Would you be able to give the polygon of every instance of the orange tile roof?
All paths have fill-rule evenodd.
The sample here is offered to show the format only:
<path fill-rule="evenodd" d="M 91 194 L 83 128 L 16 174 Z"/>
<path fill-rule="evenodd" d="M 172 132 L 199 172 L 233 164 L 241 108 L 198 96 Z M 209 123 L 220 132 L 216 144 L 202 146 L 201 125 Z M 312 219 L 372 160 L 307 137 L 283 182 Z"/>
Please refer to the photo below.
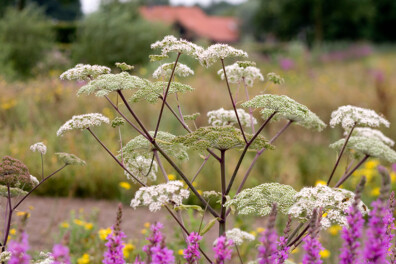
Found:
<path fill-rule="evenodd" d="M 198 7 L 183 7 L 161 6 L 157 6 L 147 7 L 145 6 L 140 8 L 140 14 L 146 19 L 150 21 L 163 22 L 170 24 L 179 24 L 187 30 L 194 34 L 195 36 L 204 38 L 218 42 L 235 42 L 239 40 L 238 21 L 236 18 L 232 17 L 208 16 Z"/>

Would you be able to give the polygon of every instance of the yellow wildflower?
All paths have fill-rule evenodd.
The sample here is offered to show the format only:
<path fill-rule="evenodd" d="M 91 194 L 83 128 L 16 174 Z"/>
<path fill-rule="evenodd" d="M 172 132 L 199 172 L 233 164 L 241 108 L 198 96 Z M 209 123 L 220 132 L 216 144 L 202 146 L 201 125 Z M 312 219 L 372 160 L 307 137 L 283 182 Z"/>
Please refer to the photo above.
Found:
<path fill-rule="evenodd" d="M 89 264 L 90 262 L 90 258 L 89 254 L 85 253 L 86 254 L 82 254 L 84 255 L 78 259 L 77 260 L 77 264 Z"/>
<path fill-rule="evenodd" d="M 329 250 L 325 249 L 323 250 L 321 250 L 319 254 L 320 254 L 321 258 L 326 258 L 330 257 L 331 254 Z"/>
<path fill-rule="evenodd" d="M 315 182 L 315 186 L 319 185 L 319 184 L 323 185 L 327 185 L 328 184 L 324 181 L 322 180 L 318 180 Z"/>
<path fill-rule="evenodd" d="M 66 228 L 64 229 L 69 228 L 69 223 L 65 222 L 63 222 L 60 224 L 61 228 Z"/>
<path fill-rule="evenodd" d="M 141 232 L 141 234 L 146 234 L 147 233 L 147 229 L 143 229 L 139 232 Z"/>
<path fill-rule="evenodd" d="M 124 258 L 128 259 L 130 257 L 130 253 L 135 249 L 135 246 L 134 245 L 130 243 L 126 243 L 125 245 L 124 243 L 123 254 Z"/>
<path fill-rule="evenodd" d="M 178 251 L 178 255 L 183 255 L 184 254 L 184 250 L 183 249 L 179 249 Z"/>
<path fill-rule="evenodd" d="M 290 252 L 293 254 L 295 254 L 299 252 L 299 248 L 297 248 L 299 247 L 295 248 Z"/>
<path fill-rule="evenodd" d="M 198 185 L 196 184 L 198 183 L 194 182 L 191 184 L 195 187 Z"/>
<path fill-rule="evenodd" d="M 144 225 L 145 228 L 149 228 L 150 226 L 150 222 L 145 222 Z"/>
<path fill-rule="evenodd" d="M 73 221 L 76 225 L 83 226 L 85 225 L 85 222 L 79 219 L 74 219 Z"/>
<path fill-rule="evenodd" d="M 92 230 L 93 228 L 93 224 L 91 223 L 85 223 L 84 228 L 87 230 Z"/>
<path fill-rule="evenodd" d="M 377 187 L 373 189 L 372 189 L 370 193 L 372 197 L 373 196 L 379 196 L 380 194 L 380 189 L 381 188 Z"/>
<path fill-rule="evenodd" d="M 394 183 L 396 182 L 396 172 L 391 172 L 390 174 L 391 182 Z"/>
<path fill-rule="evenodd" d="M 201 196 L 203 193 L 203 191 L 199 189 L 197 191 Z"/>
<path fill-rule="evenodd" d="M 328 230 L 329 233 L 334 236 L 338 234 L 340 230 L 341 231 L 342 230 L 341 226 L 337 225 L 332 225 L 334 226 L 331 226 Z"/>
<path fill-rule="evenodd" d="M 248 233 L 252 234 L 250 235 L 257 236 L 257 232 L 256 231 L 252 231 Z"/>
<path fill-rule="evenodd" d="M 261 233 L 265 231 L 265 228 L 261 227 L 259 227 L 255 230 L 259 233 Z"/>
<path fill-rule="evenodd" d="M 367 169 L 374 169 L 380 164 L 379 160 L 375 159 L 371 159 L 373 160 L 370 160 L 366 162 L 364 167 Z"/>
<path fill-rule="evenodd" d="M 104 229 L 100 229 L 98 232 L 99 238 L 104 241 L 105 239 L 106 241 L 107 236 L 112 232 L 111 228 L 108 228 Z"/>
<path fill-rule="evenodd" d="M 17 216 L 24 217 L 26 215 L 28 219 L 30 217 L 30 213 L 26 212 L 24 212 L 20 211 L 22 212 L 17 212 L 16 214 Z"/>
<path fill-rule="evenodd" d="M 10 235 L 15 235 L 16 233 L 16 229 L 12 228 L 9 232 Z"/>
<path fill-rule="evenodd" d="M 130 183 L 123 181 L 124 182 L 120 182 L 119 185 L 120 187 L 126 190 L 129 190 L 131 187 Z"/>
<path fill-rule="evenodd" d="M 176 179 L 176 176 L 173 174 L 168 174 L 168 179 L 171 180 L 171 181 Z"/>

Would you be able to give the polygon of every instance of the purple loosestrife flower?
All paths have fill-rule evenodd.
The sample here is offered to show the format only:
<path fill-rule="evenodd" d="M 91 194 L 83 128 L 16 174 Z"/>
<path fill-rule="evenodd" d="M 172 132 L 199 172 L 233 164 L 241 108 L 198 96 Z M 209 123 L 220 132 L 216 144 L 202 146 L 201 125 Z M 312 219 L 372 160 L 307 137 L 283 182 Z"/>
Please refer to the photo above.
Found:
<path fill-rule="evenodd" d="M 277 239 L 278 237 L 275 228 L 275 223 L 277 211 L 277 207 L 275 203 L 272 207 L 272 210 L 268 221 L 267 228 L 262 234 L 262 235 L 260 239 L 261 244 L 258 248 L 258 263 L 261 264 L 270 264 L 274 263 L 275 257 L 276 259 L 277 249 Z"/>
<path fill-rule="evenodd" d="M 107 241 L 105 245 L 107 248 L 106 252 L 104 254 L 104 258 L 102 262 L 104 264 L 124 264 L 125 262 L 123 254 L 123 249 L 124 247 L 122 239 L 126 237 L 126 235 L 120 230 L 122 215 L 122 206 L 121 203 L 118 207 L 117 214 L 116 223 L 114 227 L 113 226 L 112 231 L 107 237 Z"/>
<path fill-rule="evenodd" d="M 344 240 L 343 245 L 341 249 L 340 260 L 340 264 L 358 264 L 358 252 L 360 245 L 359 239 L 360 239 L 362 235 L 362 231 L 364 223 L 364 220 L 360 211 L 358 207 L 363 189 L 367 178 L 363 177 L 358 185 L 356 189 L 356 193 L 354 201 L 352 205 L 349 209 L 347 219 L 348 227 L 345 226 L 342 230 L 341 236 Z"/>
<path fill-rule="evenodd" d="M 278 248 L 275 254 L 275 264 L 283 264 L 287 259 L 289 255 L 289 251 L 290 247 L 288 246 L 287 245 L 290 230 L 291 226 L 292 219 L 290 215 L 289 214 L 288 220 L 286 226 L 284 230 L 284 236 L 280 237 L 279 240 L 278 244 Z"/>
<path fill-rule="evenodd" d="M 199 260 L 200 258 L 199 246 L 199 242 L 202 238 L 198 233 L 194 232 L 192 232 L 188 237 L 188 246 L 186 250 L 184 250 L 184 257 L 188 264 L 192 264 Z"/>
<path fill-rule="evenodd" d="M 395 224 L 394 223 L 395 219 L 393 215 L 393 213 L 395 209 L 396 203 L 395 198 L 395 194 L 392 190 L 386 209 L 386 213 L 384 219 L 387 229 L 386 233 L 386 237 L 384 239 L 384 243 L 387 248 L 387 250 L 388 254 L 392 254 L 392 242 L 395 235 L 391 232 L 396 229 L 395 228 Z"/>
<path fill-rule="evenodd" d="M 231 248 L 233 245 L 234 244 L 232 240 L 226 240 L 228 239 L 224 236 L 220 236 L 217 240 L 213 248 L 213 250 L 215 253 L 215 259 L 216 259 L 215 263 L 218 264 L 224 264 L 226 259 L 230 260 L 232 255 L 232 248 Z"/>
<path fill-rule="evenodd" d="M 304 243 L 303 248 L 306 252 L 303 257 L 302 262 L 304 264 L 321 264 L 323 263 L 321 259 L 320 258 L 320 252 L 323 248 L 321 244 L 318 239 L 318 235 L 320 230 L 320 223 L 322 212 L 323 211 L 315 209 L 310 223 L 309 234 L 303 239 Z"/>
<path fill-rule="evenodd" d="M 149 256 L 151 253 L 151 248 L 156 246 L 160 244 L 163 240 L 163 236 L 160 230 L 164 227 L 163 226 L 162 224 L 158 222 L 159 223 L 152 224 L 150 228 L 152 232 L 151 236 L 150 236 L 147 238 L 146 239 L 151 243 L 148 245 L 143 246 L 143 251 L 147 253 Z"/>
<path fill-rule="evenodd" d="M 384 244 L 384 240 L 387 231 L 387 227 L 385 221 L 386 210 L 382 201 L 379 199 L 372 203 L 373 208 L 370 214 L 368 225 L 368 229 L 366 233 L 367 238 L 366 242 L 366 246 L 364 252 L 364 256 L 368 263 L 373 264 L 382 264 L 386 263 L 387 248 Z"/>
<path fill-rule="evenodd" d="M 55 244 L 53 247 L 52 253 L 51 255 L 53 258 L 54 259 L 52 263 L 50 264 L 71 264 L 69 253 L 69 248 L 60 244 Z"/>
<path fill-rule="evenodd" d="M 175 258 L 173 254 L 173 251 L 168 249 L 164 244 L 164 242 L 162 242 L 161 245 L 158 245 L 151 248 L 152 257 L 152 261 L 151 264 L 174 264 L 175 262 Z"/>
<path fill-rule="evenodd" d="M 8 263 L 11 264 L 29 264 L 31 258 L 29 254 L 27 254 L 27 250 L 29 250 L 28 236 L 26 232 L 23 232 L 21 235 L 20 241 L 10 241 L 8 248 L 8 251 L 11 252 L 11 257 Z"/>

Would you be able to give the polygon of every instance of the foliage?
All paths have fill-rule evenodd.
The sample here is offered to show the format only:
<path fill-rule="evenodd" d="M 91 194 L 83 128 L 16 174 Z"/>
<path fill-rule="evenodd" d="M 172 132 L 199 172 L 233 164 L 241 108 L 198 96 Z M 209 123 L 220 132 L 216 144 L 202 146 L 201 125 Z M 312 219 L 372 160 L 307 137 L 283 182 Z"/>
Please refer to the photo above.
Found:
<path fill-rule="evenodd" d="M 86 17 L 78 26 L 76 43 L 73 46 L 73 59 L 79 62 L 83 61 L 92 64 L 98 64 L 112 66 L 117 62 L 124 61 L 130 64 L 140 64 L 147 61 L 147 56 L 150 51 L 149 45 L 157 39 L 169 32 L 169 29 L 159 24 L 154 24 L 147 22 L 139 17 L 137 7 L 134 3 L 113 3 L 101 6 L 100 10 Z"/>
<path fill-rule="evenodd" d="M 43 58 L 48 50 L 52 48 L 53 42 L 53 35 L 51 29 L 51 24 L 45 16 L 42 9 L 29 5 L 24 10 L 19 10 L 12 8 L 8 8 L 0 19 L 0 45 L 2 49 L 0 56 L 0 74 L 9 79 L 18 78 L 26 78 L 32 76 L 34 69 Z"/>

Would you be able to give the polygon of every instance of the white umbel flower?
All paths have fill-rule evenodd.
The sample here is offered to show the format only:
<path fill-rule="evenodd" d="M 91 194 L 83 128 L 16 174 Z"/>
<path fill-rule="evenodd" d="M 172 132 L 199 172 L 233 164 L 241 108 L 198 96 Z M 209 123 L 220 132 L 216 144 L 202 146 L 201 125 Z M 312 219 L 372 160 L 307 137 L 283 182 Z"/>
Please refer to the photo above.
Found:
<path fill-rule="evenodd" d="M 0 254 L 0 262 L 4 263 L 9 261 L 9 260 L 11 257 L 12 253 L 9 251 L 5 251 L 1 253 Z"/>
<path fill-rule="evenodd" d="M 238 123 L 234 110 L 225 110 L 221 108 L 217 110 L 210 111 L 207 113 L 209 125 L 210 124 L 213 126 L 224 126 L 236 124 Z M 237 109 L 238 116 L 242 126 L 250 126 L 250 115 L 242 109 Z M 253 117 L 253 124 L 257 124 L 257 120 Z"/>
<path fill-rule="evenodd" d="M 360 128 L 355 128 L 352 134 L 354 135 L 352 136 L 373 138 L 381 141 L 385 144 L 389 146 L 393 147 L 395 143 L 394 141 L 383 134 L 380 130 L 368 128 L 366 127 L 358 127 Z M 348 135 L 349 131 L 345 131 L 344 134 L 346 136 Z"/>
<path fill-rule="evenodd" d="M 169 53 L 173 52 L 177 53 L 181 53 L 186 55 L 190 55 L 197 58 L 199 55 L 204 49 L 201 47 L 193 43 L 183 39 L 178 39 L 174 36 L 168 35 L 169 36 L 165 36 L 163 40 L 155 42 L 156 43 L 151 44 L 151 49 L 161 49 L 161 56 L 163 57 L 167 57 Z"/>
<path fill-rule="evenodd" d="M 76 80 L 85 81 L 93 79 L 102 74 L 106 74 L 111 72 L 110 68 L 109 68 L 105 66 L 96 65 L 82 64 L 77 64 L 75 67 L 70 69 L 66 71 L 60 75 L 60 79 L 65 80 Z"/>
<path fill-rule="evenodd" d="M 135 193 L 135 197 L 131 201 L 130 206 L 135 209 L 139 206 L 148 206 L 149 210 L 153 212 L 160 210 L 162 206 L 166 204 L 170 204 L 176 207 L 181 205 L 183 200 L 189 197 L 189 191 L 183 188 L 183 183 L 180 181 L 170 181 L 167 183 L 146 187 L 142 187 Z"/>
<path fill-rule="evenodd" d="M 125 164 L 126 168 L 136 177 L 142 182 L 146 184 L 148 180 L 153 181 L 157 179 L 158 166 L 156 161 L 152 162 L 152 158 L 146 158 L 142 156 L 136 156 L 138 157 L 132 159 L 128 159 Z M 124 173 L 128 179 L 132 180 L 132 182 L 136 183 L 136 181 L 126 170 Z"/>
<path fill-rule="evenodd" d="M 37 142 L 39 143 L 36 143 L 30 146 L 30 150 L 34 152 L 38 152 L 42 154 L 43 155 L 45 155 L 47 151 L 47 149 L 46 145 L 42 142 Z"/>
<path fill-rule="evenodd" d="M 384 125 L 388 128 L 390 124 L 389 121 L 379 115 L 374 111 L 369 109 L 348 105 L 339 107 L 336 111 L 333 111 L 331 115 L 330 126 L 334 127 L 339 124 L 346 130 L 352 129 L 351 128 L 356 125 L 358 126 L 371 127 L 379 127 L 380 125 Z"/>
<path fill-rule="evenodd" d="M 209 67 L 219 60 L 232 57 L 248 57 L 248 55 L 245 51 L 238 49 L 232 47 L 226 44 L 214 44 L 209 47 L 199 55 L 199 59 L 201 64 L 206 67 Z"/>
<path fill-rule="evenodd" d="M 256 79 L 261 80 L 259 81 L 264 81 L 264 77 L 261 72 L 259 68 L 252 66 L 243 67 L 242 62 L 237 62 L 233 64 L 225 67 L 226 72 L 228 80 L 231 83 L 239 83 L 243 81 L 244 80 L 247 85 L 251 87 Z M 217 73 L 223 80 L 225 79 L 224 70 L 220 69 Z"/>
<path fill-rule="evenodd" d="M 91 114 L 76 115 L 74 116 L 68 121 L 63 125 L 61 126 L 57 132 L 57 136 L 61 136 L 66 132 L 75 129 L 81 129 L 81 130 L 94 126 L 99 126 L 103 123 L 107 123 L 107 125 L 110 121 L 109 119 L 101 114 L 97 113 L 89 113 Z"/>
<path fill-rule="evenodd" d="M 233 229 L 226 231 L 226 235 L 227 239 L 231 239 L 235 244 L 239 246 L 243 244 L 243 242 L 248 241 L 253 241 L 255 240 L 255 236 L 247 232 L 243 231 L 238 228 L 233 228 Z"/>
<path fill-rule="evenodd" d="M 38 185 L 39 183 L 39 181 L 35 176 L 31 175 L 30 174 L 30 179 L 34 186 Z"/>
<path fill-rule="evenodd" d="M 153 74 L 153 78 L 158 79 L 162 77 L 164 78 L 169 77 L 170 77 L 174 66 L 174 63 L 165 63 L 160 66 L 155 70 Z M 190 75 L 194 75 L 194 71 L 186 65 L 181 63 L 178 63 L 175 70 L 175 74 L 181 77 L 186 77 Z"/>
<path fill-rule="evenodd" d="M 293 206 L 290 207 L 289 212 L 290 215 L 302 221 L 308 221 L 312 216 L 314 209 L 322 208 L 324 214 L 321 223 L 323 229 L 329 228 L 332 224 L 344 226 L 348 224 L 346 218 L 348 214 L 348 210 L 351 206 L 354 200 L 355 194 L 352 192 L 344 189 L 336 188 L 332 188 L 319 184 L 315 187 L 306 187 L 301 190 L 294 197 L 295 202 Z M 357 206 L 364 216 L 368 211 L 367 207 L 362 202 Z"/>

